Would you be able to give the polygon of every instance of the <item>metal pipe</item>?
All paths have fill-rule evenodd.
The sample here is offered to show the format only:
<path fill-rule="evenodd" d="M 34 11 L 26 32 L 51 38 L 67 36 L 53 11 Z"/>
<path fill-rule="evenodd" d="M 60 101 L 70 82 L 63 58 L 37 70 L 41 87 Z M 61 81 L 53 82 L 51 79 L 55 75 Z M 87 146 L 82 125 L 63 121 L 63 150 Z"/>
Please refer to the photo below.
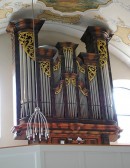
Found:
<path fill-rule="evenodd" d="M 31 64 L 32 74 L 31 72 L 32 78 L 32 90 L 33 104 L 33 111 L 35 109 L 36 101 L 36 92 L 35 79 L 35 67 L 34 62 L 35 61 L 31 60 Z"/>
<path fill-rule="evenodd" d="M 29 115 L 31 115 L 32 111 L 32 86 L 31 82 L 32 84 L 31 77 L 31 68 L 30 63 L 30 59 L 27 55 L 27 70 L 28 74 L 27 72 L 28 80 L 28 96 L 29 110 Z"/>
<path fill-rule="evenodd" d="M 97 100 L 98 114 L 100 120 L 101 118 L 101 114 L 100 105 L 99 94 L 98 87 L 97 76 L 95 76 L 95 83 L 97 96 Z"/>
<path fill-rule="evenodd" d="M 44 111 L 44 108 L 43 99 L 44 101 L 43 96 L 44 92 L 43 91 L 44 86 L 43 85 L 43 80 L 42 69 L 40 67 L 40 75 L 41 87 L 41 103 L 42 111 Z"/>
<path fill-rule="evenodd" d="M 51 116 L 51 100 L 50 87 L 50 77 L 47 77 L 48 82 L 47 80 L 48 86 L 48 98 L 49 110 L 49 116 Z"/>
<path fill-rule="evenodd" d="M 27 90 L 28 92 L 27 87 L 27 59 L 26 61 L 27 57 L 27 56 L 25 52 L 24 53 L 24 48 L 23 50 L 23 67 L 24 81 L 24 96 L 25 110 L 25 117 L 28 116 L 28 97 Z"/>
<path fill-rule="evenodd" d="M 104 81 L 103 70 L 102 66 L 101 69 L 101 74 L 103 87 L 104 98 L 105 106 L 106 119 L 108 119 L 108 114 L 106 106 L 107 106 L 107 102 L 106 93 Z"/>
<path fill-rule="evenodd" d="M 23 118 L 24 116 L 24 80 L 23 67 L 23 52 L 21 44 L 19 44 L 20 58 L 20 81 L 21 95 L 21 112 L 20 117 Z"/>
<path fill-rule="evenodd" d="M 43 80 L 43 98 L 44 110 L 44 114 L 47 115 L 46 101 L 46 91 L 45 93 L 46 89 L 45 80 L 45 76 L 44 72 L 42 72 Z"/>

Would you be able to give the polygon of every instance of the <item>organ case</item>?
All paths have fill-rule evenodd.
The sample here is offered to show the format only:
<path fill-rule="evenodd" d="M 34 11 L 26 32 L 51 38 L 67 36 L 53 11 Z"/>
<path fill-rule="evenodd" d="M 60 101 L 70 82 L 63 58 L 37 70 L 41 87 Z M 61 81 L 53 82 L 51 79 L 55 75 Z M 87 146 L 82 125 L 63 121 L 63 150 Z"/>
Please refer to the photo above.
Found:
<path fill-rule="evenodd" d="M 23 19 L 15 22 L 10 22 L 7 28 L 7 32 L 11 33 L 13 41 L 13 53 L 15 60 L 16 93 L 17 115 L 17 126 L 14 126 L 13 132 L 16 133 L 15 139 L 26 139 L 26 134 L 27 122 L 31 114 L 32 114 L 37 103 L 43 113 L 46 117 L 48 122 L 50 133 L 50 139 L 41 143 L 52 144 L 57 144 L 61 143 L 66 144 L 108 144 L 112 141 L 114 141 L 118 138 L 120 130 L 117 123 L 116 113 L 114 107 L 112 92 L 112 81 L 108 49 L 108 42 L 112 36 L 106 30 L 100 27 L 88 27 L 81 38 L 81 39 L 86 45 L 87 52 L 85 53 L 81 52 L 77 57 L 76 52 L 77 44 L 70 42 L 57 42 L 56 46 L 38 46 L 38 33 L 44 22 L 43 20 L 34 20 L 35 27 L 33 29 L 33 20 L 29 19 Z"/>

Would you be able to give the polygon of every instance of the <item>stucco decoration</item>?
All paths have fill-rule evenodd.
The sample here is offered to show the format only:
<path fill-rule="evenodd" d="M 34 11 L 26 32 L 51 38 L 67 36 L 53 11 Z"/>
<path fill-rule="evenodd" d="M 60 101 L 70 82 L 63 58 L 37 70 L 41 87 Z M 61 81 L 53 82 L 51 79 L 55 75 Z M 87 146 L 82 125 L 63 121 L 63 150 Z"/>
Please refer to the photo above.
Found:
<path fill-rule="evenodd" d="M 44 18 L 44 19 L 53 21 L 58 22 L 66 23 L 73 24 L 77 24 L 80 20 L 80 14 L 70 15 L 62 15 L 55 13 L 54 13 L 49 10 L 44 10 L 42 14 L 38 15 L 39 20 L 40 19 Z"/>
<path fill-rule="evenodd" d="M 126 27 L 122 27 L 118 26 L 117 28 L 117 32 L 116 30 L 115 35 L 119 36 L 121 38 L 122 42 L 126 44 L 126 45 L 130 45 L 130 28 Z"/>
<path fill-rule="evenodd" d="M 3 19 L 7 17 L 7 15 L 13 12 L 13 9 L 11 8 L 1 8 L 0 11 L 0 19 Z"/>
<path fill-rule="evenodd" d="M 6 0 L 1 0 L 0 3 L 0 33 L 3 33 L 4 32 L 10 18 L 12 14 L 19 10 L 23 8 L 28 8 L 31 4 L 30 5 L 31 1 L 32 0 L 27 0 L 29 1 L 25 0 L 20 1 L 14 0 L 8 0 L 4 1 Z"/>

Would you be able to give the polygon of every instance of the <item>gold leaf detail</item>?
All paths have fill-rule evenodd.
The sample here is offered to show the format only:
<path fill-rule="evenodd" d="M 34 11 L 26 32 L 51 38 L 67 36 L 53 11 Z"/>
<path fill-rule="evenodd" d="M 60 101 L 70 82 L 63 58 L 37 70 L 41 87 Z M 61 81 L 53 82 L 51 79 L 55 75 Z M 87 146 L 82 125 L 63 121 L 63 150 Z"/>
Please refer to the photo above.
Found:
<path fill-rule="evenodd" d="M 76 86 L 76 79 L 75 78 L 71 78 L 71 83 L 74 85 L 72 86 Z"/>
<path fill-rule="evenodd" d="M 76 61 L 77 63 L 78 68 L 81 73 L 85 74 L 85 68 L 84 68 L 80 65 L 78 61 Z"/>
<path fill-rule="evenodd" d="M 56 71 L 60 68 L 61 64 L 61 59 L 58 60 L 60 61 L 56 62 L 58 63 L 53 66 L 53 70 Z"/>
<path fill-rule="evenodd" d="M 50 66 L 50 62 L 48 61 L 42 61 L 40 64 L 40 66 L 44 73 L 49 77 L 51 76 Z"/>
<path fill-rule="evenodd" d="M 19 40 L 21 45 L 22 45 L 25 52 L 30 58 L 34 59 L 34 39 L 33 32 L 20 32 L 19 35 Z"/>
<path fill-rule="evenodd" d="M 97 70 L 96 66 L 92 65 L 88 65 L 88 75 L 89 81 L 92 81 L 95 76 L 96 76 L 96 72 Z"/>
<path fill-rule="evenodd" d="M 76 86 L 76 78 L 70 78 L 72 77 L 68 78 L 65 78 L 65 81 L 66 85 L 70 85 L 71 82 L 73 86 Z"/>
<path fill-rule="evenodd" d="M 70 78 L 65 78 L 65 81 L 66 85 L 70 85 Z"/>
<path fill-rule="evenodd" d="M 78 86 L 81 92 L 84 96 L 88 96 L 88 90 L 86 88 L 82 88 L 79 84 Z"/>
<path fill-rule="evenodd" d="M 104 40 L 97 40 L 97 43 L 98 51 L 100 55 L 100 66 L 103 67 L 107 62 L 108 56 L 107 52 L 107 48 L 106 41 Z"/>
<path fill-rule="evenodd" d="M 55 94 L 59 94 L 61 91 L 63 87 L 63 82 L 61 82 L 59 86 L 56 88 L 55 93 Z"/>
<path fill-rule="evenodd" d="M 73 51 L 72 47 L 63 47 L 63 53 L 71 56 L 73 55 Z"/>

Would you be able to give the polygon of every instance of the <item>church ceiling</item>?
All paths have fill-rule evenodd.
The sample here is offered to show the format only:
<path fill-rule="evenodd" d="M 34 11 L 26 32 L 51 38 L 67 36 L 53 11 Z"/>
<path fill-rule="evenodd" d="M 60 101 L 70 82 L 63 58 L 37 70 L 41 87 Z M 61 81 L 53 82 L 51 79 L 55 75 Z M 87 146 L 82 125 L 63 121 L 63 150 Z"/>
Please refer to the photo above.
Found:
<path fill-rule="evenodd" d="M 130 4 L 130 0 L 33 0 L 34 3 L 35 17 L 42 19 L 45 19 L 47 23 L 55 25 L 58 23 L 59 25 L 63 24 L 63 26 L 69 28 L 69 27 L 74 28 L 74 30 L 84 31 L 85 30 L 87 26 L 95 25 L 104 27 L 109 28 L 114 35 L 111 41 L 111 45 L 112 45 L 123 53 L 130 59 Z M 0 33 L 4 33 L 7 25 L 8 23 L 12 18 L 17 19 L 21 17 L 25 18 L 26 17 L 32 17 L 32 0 L 0 0 Z"/>

